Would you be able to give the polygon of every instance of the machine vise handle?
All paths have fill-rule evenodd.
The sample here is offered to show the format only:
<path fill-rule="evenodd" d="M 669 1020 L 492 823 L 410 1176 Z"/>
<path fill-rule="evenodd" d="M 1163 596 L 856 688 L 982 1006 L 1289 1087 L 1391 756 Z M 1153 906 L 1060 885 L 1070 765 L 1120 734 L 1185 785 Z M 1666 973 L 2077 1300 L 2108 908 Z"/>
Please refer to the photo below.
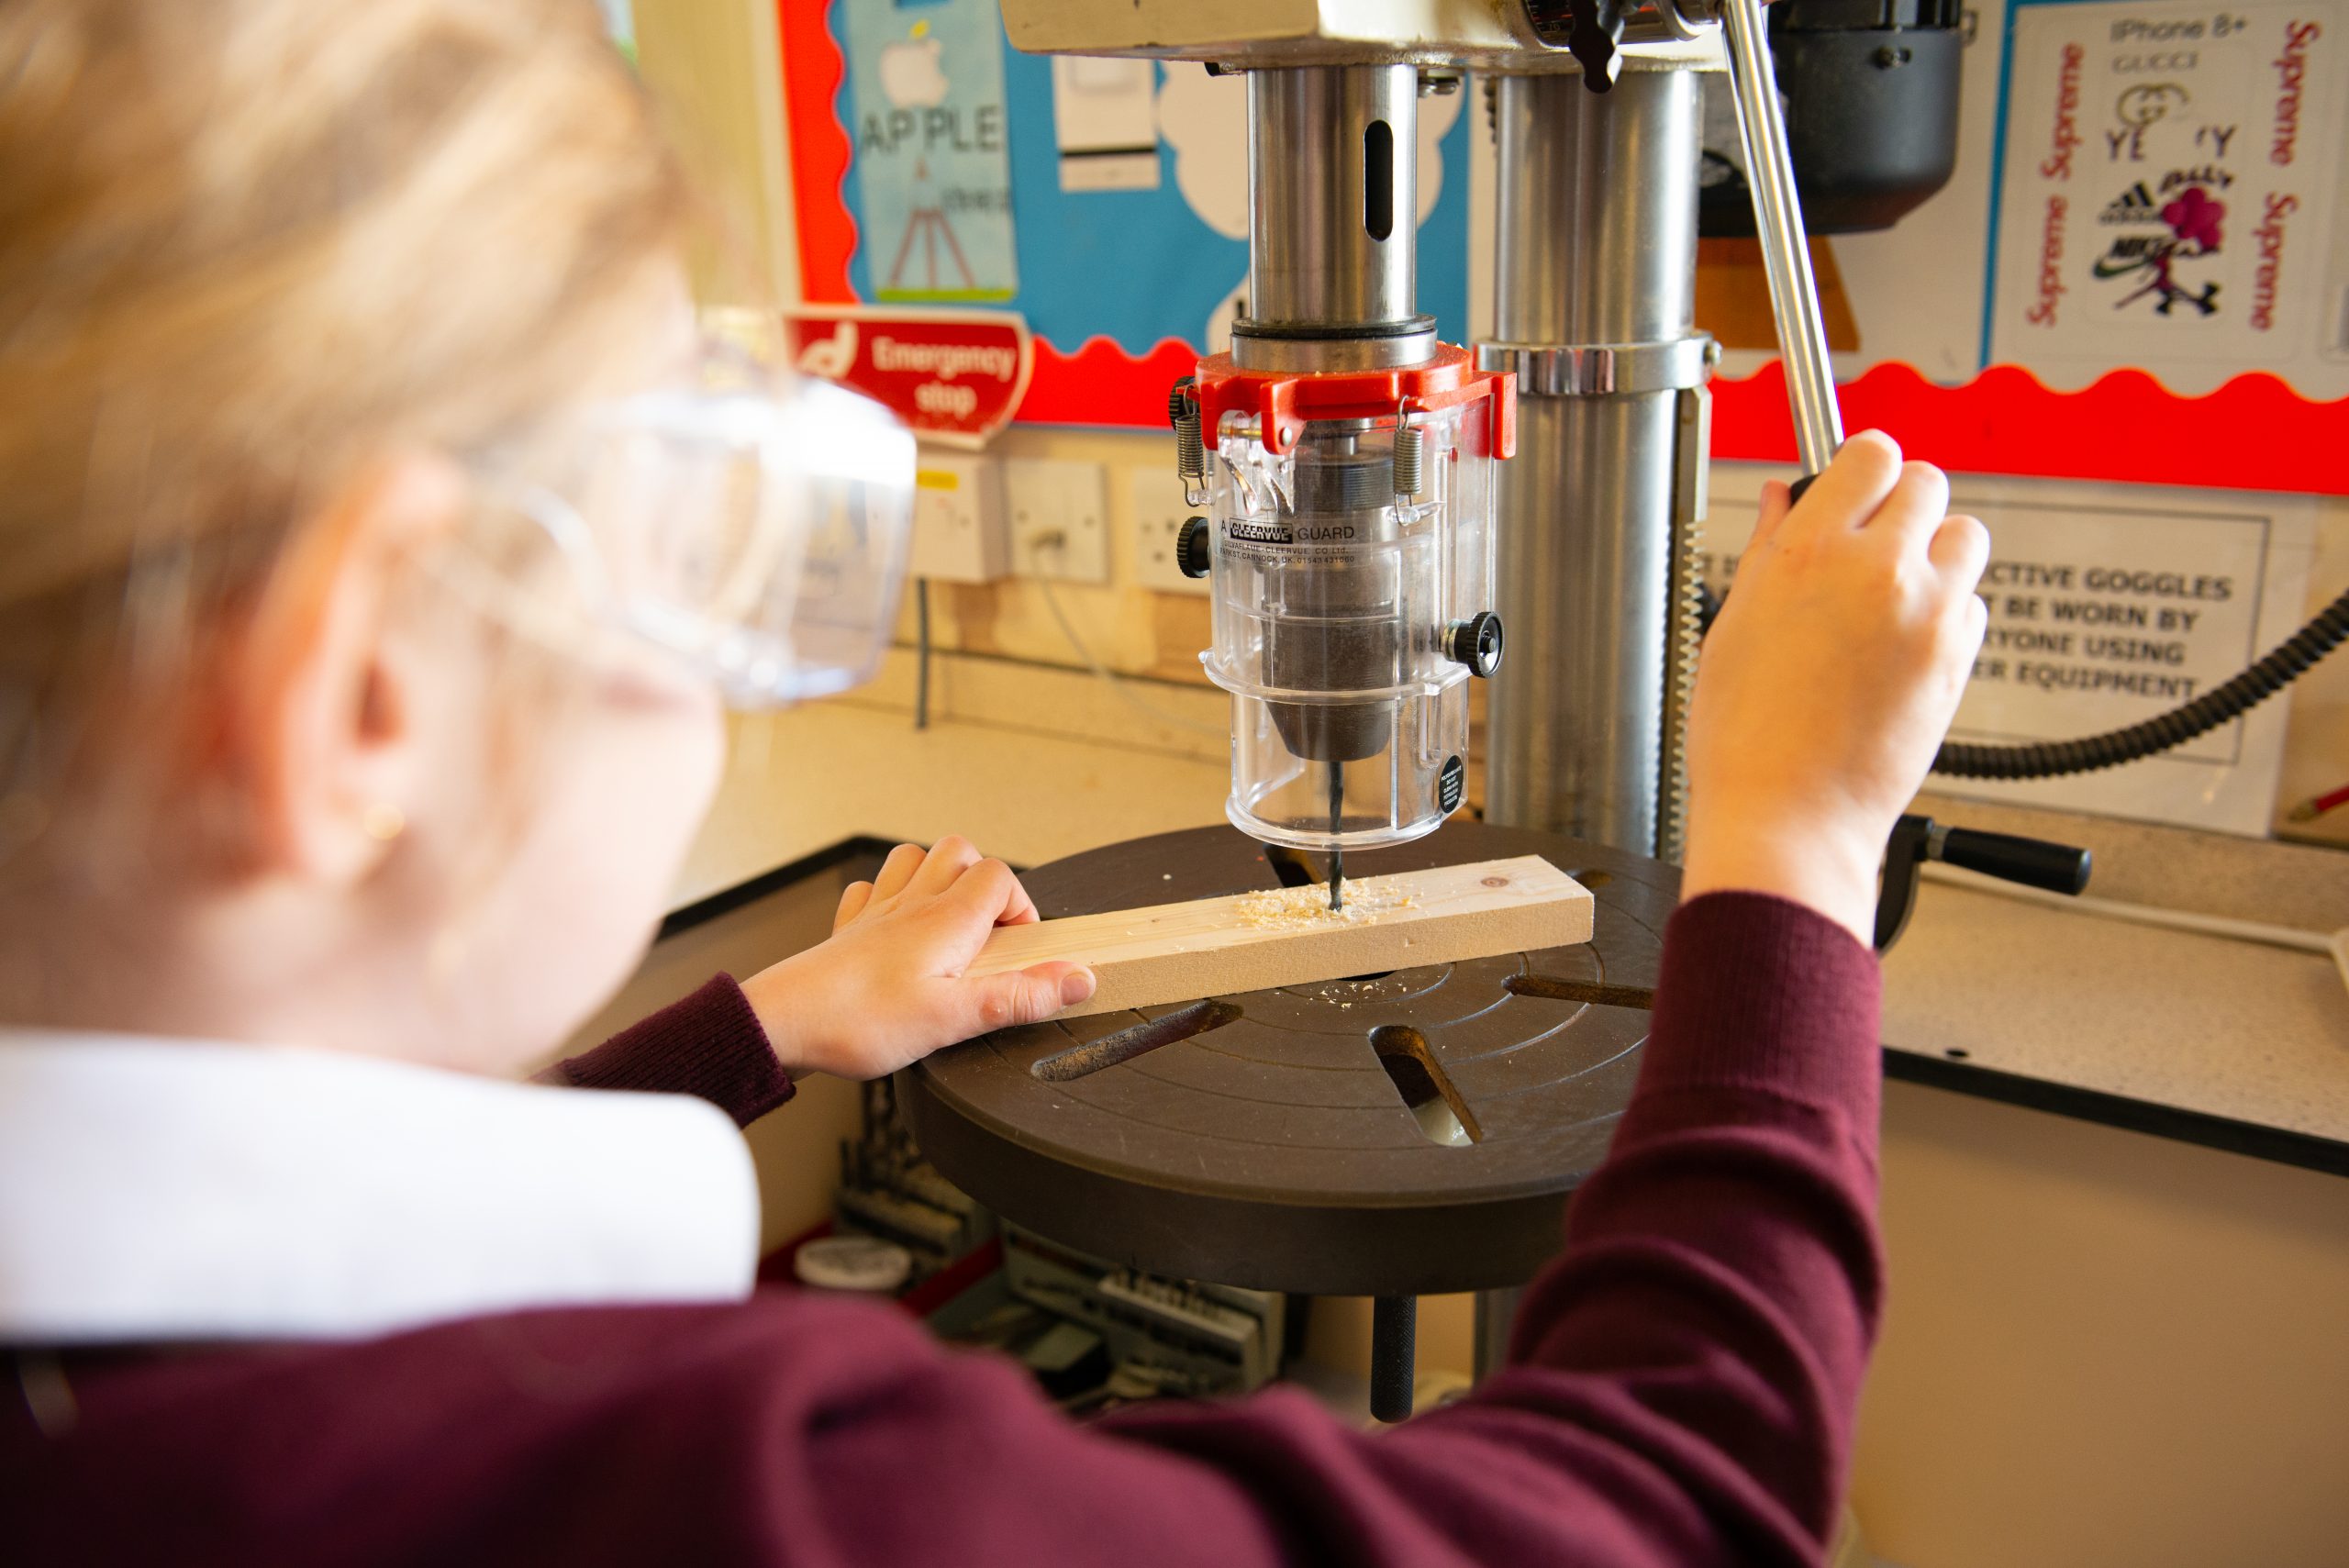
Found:
<path fill-rule="evenodd" d="M 1875 924 L 1874 944 L 1879 954 L 1888 950 L 1903 932 L 1915 907 L 1921 866 L 1934 860 L 2002 880 L 2067 895 L 2084 893 L 2093 867 L 2089 850 L 2019 836 L 1944 827 L 1925 817 L 1909 813 L 1898 818 L 1887 847 Z"/>

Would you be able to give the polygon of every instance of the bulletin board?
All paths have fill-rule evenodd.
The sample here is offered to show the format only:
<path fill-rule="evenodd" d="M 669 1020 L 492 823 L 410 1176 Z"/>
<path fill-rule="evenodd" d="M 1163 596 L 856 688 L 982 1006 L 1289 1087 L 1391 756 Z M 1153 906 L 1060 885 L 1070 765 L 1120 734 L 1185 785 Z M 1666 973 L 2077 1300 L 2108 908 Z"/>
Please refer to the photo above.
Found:
<path fill-rule="evenodd" d="M 1001 306 L 1023 315 L 1035 339 L 1033 373 L 1018 417 L 1030 422 L 1163 428 L 1168 386 L 1195 367 L 1200 341 L 1232 315 L 1247 272 L 1245 83 L 1186 63 L 1041 58 L 1015 52 L 1004 39 L 996 0 L 779 0 L 804 296 L 807 305 Z M 1451 341 L 1466 336 L 1467 213 L 1466 117 L 1457 95 L 1426 101 L 1420 117 L 1419 302 Z"/>
<path fill-rule="evenodd" d="M 1840 392 L 1846 427 L 1887 428 L 1913 455 L 1960 472 L 2349 495 L 2349 0 L 2219 8 L 2185 0 L 1988 0 L 1969 50 L 1959 176 L 1889 234 L 1831 242 L 1859 340 Z M 998 306 L 1023 315 L 1034 335 L 1034 370 L 1017 415 L 1021 422 L 1163 428 L 1165 391 L 1229 318 L 1247 266 L 1242 84 L 1185 63 L 1038 59 L 1008 49 L 995 0 L 777 0 L 804 298 L 811 305 Z M 1475 91 L 1426 102 L 1420 161 L 1419 298 L 1449 341 L 1467 338 L 1468 157 Z M 1779 366 L 1733 355 L 1714 382 L 1716 457 L 1783 462 L 1796 451 Z"/>

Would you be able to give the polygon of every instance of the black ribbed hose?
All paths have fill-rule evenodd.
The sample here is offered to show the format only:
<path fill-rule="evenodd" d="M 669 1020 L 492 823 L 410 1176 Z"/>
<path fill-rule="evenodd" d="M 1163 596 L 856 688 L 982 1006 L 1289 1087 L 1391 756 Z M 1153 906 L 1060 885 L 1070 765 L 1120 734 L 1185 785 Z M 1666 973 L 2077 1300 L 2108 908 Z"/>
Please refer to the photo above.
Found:
<path fill-rule="evenodd" d="M 2349 638 L 2349 589 L 2290 638 L 2238 675 L 2178 708 L 2121 729 L 2071 741 L 2000 745 L 1944 742 L 1932 766 L 1932 772 L 1954 777 L 2016 780 L 2051 777 L 2098 771 L 2140 760 L 2185 743 L 2236 717 L 2279 691 Z"/>

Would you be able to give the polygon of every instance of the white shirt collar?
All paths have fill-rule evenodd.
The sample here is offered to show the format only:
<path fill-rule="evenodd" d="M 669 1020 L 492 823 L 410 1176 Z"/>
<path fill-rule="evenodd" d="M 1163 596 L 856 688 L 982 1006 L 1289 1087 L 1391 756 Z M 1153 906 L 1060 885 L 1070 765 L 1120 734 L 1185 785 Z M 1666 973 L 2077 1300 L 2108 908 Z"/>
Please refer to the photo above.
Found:
<path fill-rule="evenodd" d="M 0 1343 L 358 1338 L 471 1315 L 534 1307 L 740 1299 L 753 1282 L 759 1224 L 755 1180 L 740 1134 L 715 1106 L 684 1096 L 569 1090 L 500 1082 L 364 1057 L 219 1043 L 0 1029 Z"/>

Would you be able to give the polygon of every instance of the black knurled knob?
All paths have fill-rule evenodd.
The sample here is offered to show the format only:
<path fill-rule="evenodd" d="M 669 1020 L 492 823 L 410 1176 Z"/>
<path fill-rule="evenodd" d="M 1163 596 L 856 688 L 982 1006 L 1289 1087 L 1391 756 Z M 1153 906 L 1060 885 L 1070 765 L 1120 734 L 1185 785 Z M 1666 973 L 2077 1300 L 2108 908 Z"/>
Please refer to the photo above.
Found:
<path fill-rule="evenodd" d="M 1501 618 L 1494 611 L 1481 611 L 1465 620 L 1453 623 L 1447 636 L 1445 653 L 1453 661 L 1466 666 L 1474 676 L 1490 677 L 1501 663 L 1506 641 Z"/>
<path fill-rule="evenodd" d="M 1176 556 L 1178 567 L 1186 577 L 1198 580 L 1208 576 L 1211 565 L 1209 521 L 1204 517 L 1194 516 L 1184 522 L 1178 532 Z"/>

